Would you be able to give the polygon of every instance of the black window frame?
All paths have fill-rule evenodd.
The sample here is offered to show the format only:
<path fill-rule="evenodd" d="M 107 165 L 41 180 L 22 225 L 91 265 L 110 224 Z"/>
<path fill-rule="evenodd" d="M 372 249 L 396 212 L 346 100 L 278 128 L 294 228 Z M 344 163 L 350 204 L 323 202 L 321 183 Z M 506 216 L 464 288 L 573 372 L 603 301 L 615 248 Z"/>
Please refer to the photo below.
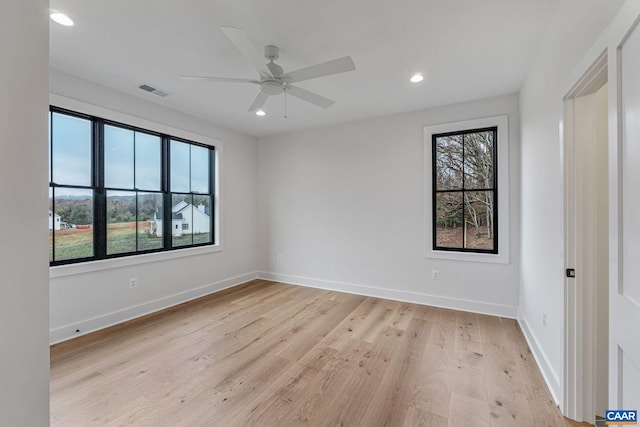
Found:
<path fill-rule="evenodd" d="M 435 251 L 441 251 L 461 253 L 499 254 L 499 242 L 498 235 L 499 231 L 498 200 L 498 126 L 485 127 L 460 130 L 432 134 L 432 140 L 431 145 L 432 151 L 431 156 L 432 178 L 432 249 Z M 477 133 L 492 132 L 493 136 L 492 153 L 493 174 L 492 181 L 492 188 L 482 188 L 464 189 L 464 173 L 462 173 L 462 187 L 459 189 L 453 189 L 439 190 L 437 180 L 437 138 L 463 135 L 462 152 L 462 164 L 465 165 L 464 135 Z M 464 247 L 465 235 L 467 231 L 464 223 L 465 213 L 465 193 L 479 191 L 493 191 L 493 204 L 494 208 L 493 217 L 493 249 L 475 248 L 468 248 Z M 437 195 L 443 193 L 461 193 L 463 202 L 462 205 L 462 216 L 463 220 L 462 229 L 462 247 L 437 246 Z"/>
<path fill-rule="evenodd" d="M 60 260 L 55 260 L 55 223 L 53 227 L 51 249 L 53 254 L 50 266 L 74 264 L 106 259 L 120 258 L 152 253 L 166 252 L 204 246 L 212 246 L 216 244 L 215 223 L 216 178 L 215 161 L 217 152 L 214 146 L 167 134 L 51 105 L 49 109 L 50 118 L 55 113 L 91 121 L 92 130 L 91 139 L 91 186 L 60 185 L 52 182 L 53 160 L 53 120 L 50 121 L 49 149 L 51 153 L 49 161 L 49 187 L 52 191 L 51 210 L 55 219 L 55 188 L 74 188 L 91 189 L 93 193 L 93 256 Z M 107 254 L 107 191 L 129 191 L 135 193 L 137 207 L 138 193 L 156 193 L 162 195 L 163 205 L 163 218 L 172 218 L 172 194 L 170 186 L 170 140 L 177 141 L 207 149 L 209 160 L 209 193 L 197 193 L 201 196 L 208 196 L 210 201 L 209 214 L 210 242 L 172 246 L 172 221 L 163 220 L 162 248 L 138 250 L 138 244 L 135 251 Z M 112 126 L 159 137 L 161 146 L 161 185 L 159 191 L 134 188 L 130 189 L 117 189 L 105 186 L 104 126 Z M 139 237 L 136 229 L 136 242 Z M 135 176 L 135 160 L 134 162 L 134 178 Z M 137 211 L 136 212 L 136 222 L 138 222 Z"/>

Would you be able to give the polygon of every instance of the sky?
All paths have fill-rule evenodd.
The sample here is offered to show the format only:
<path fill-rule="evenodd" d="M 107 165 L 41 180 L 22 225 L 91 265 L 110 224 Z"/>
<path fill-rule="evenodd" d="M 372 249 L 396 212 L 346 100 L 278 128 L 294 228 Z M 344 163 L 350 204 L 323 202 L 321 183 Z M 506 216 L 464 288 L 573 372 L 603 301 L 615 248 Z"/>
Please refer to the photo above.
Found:
<path fill-rule="evenodd" d="M 105 124 L 105 184 L 106 188 L 155 191 L 161 190 L 161 139 L 157 136 Z M 52 182 L 59 185 L 91 186 L 92 132 L 92 121 L 57 113 L 52 113 L 50 130 L 52 139 L 49 156 L 51 160 L 53 150 L 52 169 Z M 178 192 L 188 192 L 209 193 L 208 159 L 208 152 L 206 148 L 172 140 L 170 145 L 171 155 L 171 190 Z M 86 194 L 86 190 L 82 191 L 59 188 L 55 191 L 57 196 Z M 110 193 L 126 195 L 126 192 Z"/>

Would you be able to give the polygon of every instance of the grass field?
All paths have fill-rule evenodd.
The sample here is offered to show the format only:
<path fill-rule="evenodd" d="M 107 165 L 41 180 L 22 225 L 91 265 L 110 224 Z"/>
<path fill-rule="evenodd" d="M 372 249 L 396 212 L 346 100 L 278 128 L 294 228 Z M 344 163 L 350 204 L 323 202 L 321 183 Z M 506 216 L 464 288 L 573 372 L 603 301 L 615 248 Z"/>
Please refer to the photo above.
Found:
<path fill-rule="evenodd" d="M 107 254 L 113 254 L 133 252 L 137 250 L 142 251 L 163 248 L 163 241 L 162 237 L 154 237 L 146 232 L 149 228 L 149 224 L 146 220 L 138 222 L 138 237 L 136 243 L 136 221 L 131 222 L 107 224 Z M 93 256 L 93 227 L 86 229 L 79 229 L 57 230 L 55 234 L 55 249 L 56 261 L 80 258 Z M 172 236 L 172 243 L 173 247 L 191 245 L 193 240 L 193 244 L 207 243 L 211 240 L 208 232 L 194 235 Z M 53 254 L 52 248 L 53 238 L 52 231 L 49 231 L 49 254 L 51 262 Z"/>

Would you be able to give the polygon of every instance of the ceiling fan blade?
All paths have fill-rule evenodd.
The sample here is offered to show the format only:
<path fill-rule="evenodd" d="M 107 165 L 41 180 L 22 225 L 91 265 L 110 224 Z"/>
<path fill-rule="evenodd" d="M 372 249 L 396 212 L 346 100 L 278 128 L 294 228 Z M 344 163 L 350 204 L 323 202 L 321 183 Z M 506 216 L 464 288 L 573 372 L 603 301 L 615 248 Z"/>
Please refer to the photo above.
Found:
<path fill-rule="evenodd" d="M 273 77 L 280 77 L 283 71 L 282 67 L 272 62 L 270 62 L 265 65 L 269 68 L 269 69 Z"/>
<path fill-rule="evenodd" d="M 288 83 L 293 83 L 316 78 L 355 70 L 355 65 L 350 56 L 340 58 L 336 59 L 297 70 L 286 74 L 282 76 L 282 79 Z"/>
<path fill-rule="evenodd" d="M 180 78 L 187 80 L 205 81 L 216 82 L 220 82 L 243 83 L 253 83 L 257 84 L 261 83 L 257 80 L 238 78 L 215 77 L 207 76 L 184 75 L 180 75 Z"/>
<path fill-rule="evenodd" d="M 335 101 L 321 96 L 296 86 L 290 85 L 286 85 L 285 89 L 286 93 L 293 96 L 301 99 L 323 108 L 327 108 L 334 104 Z"/>
<path fill-rule="evenodd" d="M 269 96 L 260 91 L 255 99 L 247 111 L 254 112 L 258 110 L 263 106 Z"/>
<path fill-rule="evenodd" d="M 247 60 L 254 66 L 261 76 L 272 77 L 271 72 L 264 62 L 264 58 L 256 48 L 247 35 L 242 29 L 228 26 L 222 26 L 221 29 L 227 37 Z"/>

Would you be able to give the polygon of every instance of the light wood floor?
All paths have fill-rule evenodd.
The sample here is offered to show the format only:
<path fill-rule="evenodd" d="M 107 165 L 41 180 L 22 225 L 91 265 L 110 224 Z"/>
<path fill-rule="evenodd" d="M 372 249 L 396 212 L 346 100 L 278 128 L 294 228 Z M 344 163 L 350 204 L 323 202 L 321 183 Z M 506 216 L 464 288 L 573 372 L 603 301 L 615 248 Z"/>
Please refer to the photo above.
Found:
<path fill-rule="evenodd" d="M 51 425 L 60 426 L 122 425 L 127 426 L 413 426 L 522 426 L 577 426 L 562 417 L 552 401 L 516 321 L 405 303 L 258 280 L 151 315 L 51 347 Z"/>

